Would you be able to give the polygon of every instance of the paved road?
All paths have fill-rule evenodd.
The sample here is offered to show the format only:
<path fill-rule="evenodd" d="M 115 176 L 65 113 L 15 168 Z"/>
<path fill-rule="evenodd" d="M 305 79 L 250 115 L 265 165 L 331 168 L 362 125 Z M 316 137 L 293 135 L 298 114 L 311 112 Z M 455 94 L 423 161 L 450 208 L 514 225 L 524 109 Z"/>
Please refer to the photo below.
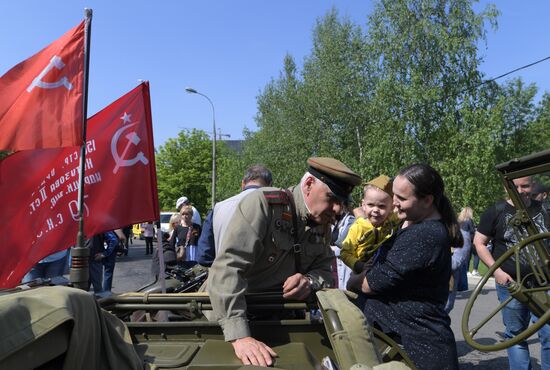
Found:
<path fill-rule="evenodd" d="M 451 317 L 451 326 L 456 338 L 460 367 L 461 370 L 468 370 L 472 369 L 481 370 L 503 370 L 508 368 L 507 354 L 505 350 L 494 352 L 481 352 L 474 349 L 465 342 L 462 334 L 461 325 L 462 316 L 467 301 L 473 292 L 474 284 L 471 283 L 469 291 L 459 293 L 453 310 L 450 315 Z M 489 315 L 498 305 L 498 302 L 493 282 L 492 287 L 485 288 L 477 299 L 473 307 L 470 323 L 471 327 L 478 323 Z M 480 343 L 487 344 L 493 344 L 497 342 L 499 338 L 495 333 L 504 331 L 500 312 L 493 319 L 486 324 L 486 330 L 482 329 L 476 338 Z M 540 344 L 536 335 L 528 340 L 534 369 L 540 369 Z"/>
<path fill-rule="evenodd" d="M 466 303 L 472 292 L 477 279 L 470 281 L 470 290 L 458 294 L 453 311 L 451 312 L 452 328 L 455 334 L 461 370 L 503 370 L 508 368 L 508 364 L 506 351 L 501 351 L 488 353 L 476 351 L 466 344 L 463 338 L 461 328 L 462 315 Z M 129 255 L 117 258 L 113 286 L 113 292 L 118 293 L 134 291 L 152 280 L 151 270 L 151 255 L 145 255 L 144 241 L 134 240 L 134 244 L 130 246 Z M 476 323 L 487 316 L 497 305 L 494 283 L 483 290 L 482 295 L 476 300 L 471 321 Z M 496 343 L 498 337 L 495 333 L 496 331 L 503 332 L 500 313 L 487 324 L 487 330 L 480 331 L 479 339 L 486 344 Z M 540 369 L 540 347 L 537 336 L 531 338 L 529 342 L 535 370 Z"/>
<path fill-rule="evenodd" d="M 133 244 L 130 244 L 128 256 L 117 257 L 114 274 L 112 291 L 115 293 L 119 293 L 135 291 L 153 280 L 153 277 L 151 271 L 151 255 L 145 255 L 145 243 L 141 240 L 133 240 Z M 156 251 L 156 242 L 153 245 Z"/>

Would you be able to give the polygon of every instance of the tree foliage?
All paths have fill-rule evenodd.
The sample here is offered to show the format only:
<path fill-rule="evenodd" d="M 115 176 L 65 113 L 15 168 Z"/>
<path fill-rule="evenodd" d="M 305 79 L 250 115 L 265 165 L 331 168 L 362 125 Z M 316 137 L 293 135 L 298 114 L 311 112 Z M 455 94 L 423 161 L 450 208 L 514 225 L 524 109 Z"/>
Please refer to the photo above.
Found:
<path fill-rule="evenodd" d="M 355 24 L 332 10 L 319 20 L 313 29 L 312 48 L 300 71 L 291 55 L 286 55 L 279 77 L 270 81 L 258 97 L 257 132 L 245 132 L 246 141 L 240 164 L 262 162 L 272 169 L 277 186 L 288 186 L 298 181 L 305 168 L 305 160 L 310 156 L 330 156 L 340 159 L 367 179 L 382 173 L 393 175 L 402 167 L 414 162 L 427 162 L 439 170 L 446 180 L 447 191 L 456 207 L 469 205 L 481 211 L 503 193 L 494 165 L 515 156 L 525 155 L 548 146 L 548 123 L 550 115 L 550 98 L 547 94 L 537 107 L 533 102 L 537 87 L 515 79 L 500 85 L 496 83 L 482 83 L 484 76 L 479 70 L 481 59 L 476 48 L 483 42 L 489 27 L 497 28 L 498 10 L 492 5 L 477 13 L 473 9 L 472 0 L 382 0 L 377 2 L 373 12 L 366 17 L 366 27 Z"/>
<path fill-rule="evenodd" d="M 534 119 L 526 124 L 528 125 L 525 133 L 524 142 L 531 146 L 531 151 L 539 151 L 547 149 L 550 147 L 550 95 L 547 91 L 543 96 L 540 102 L 535 109 Z"/>
<path fill-rule="evenodd" d="M 268 82 L 257 98 L 257 131 L 246 131 L 243 153 L 225 152 L 219 162 L 218 191 L 224 198 L 238 192 L 243 171 L 251 164 L 262 163 L 273 171 L 275 186 L 286 187 L 298 182 L 306 167 L 306 159 L 311 156 L 330 156 L 340 159 L 367 180 L 381 174 L 395 175 L 400 168 L 414 162 L 427 162 L 440 171 L 446 182 L 446 191 L 456 207 L 471 206 L 480 214 L 488 205 L 504 195 L 500 179 L 494 169 L 495 164 L 520 156 L 548 148 L 550 119 L 550 95 L 546 94 L 538 104 L 534 102 L 537 90 L 535 85 L 526 85 L 519 79 L 512 79 L 501 84 L 487 80 L 478 67 L 482 61 L 477 47 L 484 42 L 487 30 L 497 25 L 498 10 L 491 5 L 476 13 L 473 9 L 474 0 L 379 0 L 363 26 L 341 17 L 333 9 L 317 21 L 313 29 L 311 52 L 304 58 L 301 70 L 292 55 L 285 56 L 279 76 Z M 208 163 L 210 156 L 206 153 L 202 159 L 206 161 L 200 180 L 204 193 L 208 195 Z M 170 201 L 182 191 L 169 193 L 166 188 L 166 199 Z M 359 188 L 354 197 L 358 201 L 361 196 Z"/>
<path fill-rule="evenodd" d="M 196 130 L 190 131 L 181 131 L 176 139 L 167 139 L 166 144 L 159 146 L 156 158 L 158 181 L 159 203 L 162 210 L 173 210 L 177 199 L 182 196 L 186 196 L 199 211 L 203 214 L 210 206 L 212 163 L 212 144 L 206 132 Z"/>
<path fill-rule="evenodd" d="M 160 206 L 164 210 L 175 210 L 176 199 L 185 195 L 203 216 L 208 210 L 212 208 L 211 201 L 212 167 L 212 142 L 209 136 L 203 131 L 199 130 L 183 131 L 179 133 L 177 138 L 168 140 L 164 145 L 159 147 L 156 157 L 159 199 Z M 217 141 L 216 148 L 216 202 L 231 196 L 240 191 L 240 183 L 242 178 L 241 165 L 242 160 L 235 151 L 227 147 L 223 141 Z"/>

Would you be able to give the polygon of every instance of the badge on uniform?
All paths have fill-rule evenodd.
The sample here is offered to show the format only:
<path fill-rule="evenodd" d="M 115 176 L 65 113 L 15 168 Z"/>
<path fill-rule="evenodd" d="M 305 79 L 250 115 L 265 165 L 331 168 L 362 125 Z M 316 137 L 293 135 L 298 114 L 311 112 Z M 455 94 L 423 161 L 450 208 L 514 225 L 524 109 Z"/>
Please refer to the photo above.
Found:
<path fill-rule="evenodd" d="M 292 235 L 292 229 L 291 224 L 289 221 L 278 219 L 277 218 L 274 222 L 274 226 L 276 230 L 284 232 L 286 232 L 290 230 L 290 231 Z"/>

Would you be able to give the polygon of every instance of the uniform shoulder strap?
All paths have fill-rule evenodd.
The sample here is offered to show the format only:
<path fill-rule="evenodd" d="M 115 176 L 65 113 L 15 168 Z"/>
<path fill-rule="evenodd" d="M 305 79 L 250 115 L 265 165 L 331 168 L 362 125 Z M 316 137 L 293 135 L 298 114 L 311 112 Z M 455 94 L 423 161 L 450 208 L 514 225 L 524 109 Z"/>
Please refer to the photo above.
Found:
<path fill-rule="evenodd" d="M 295 263 L 295 270 L 300 273 L 303 273 L 301 267 L 301 245 L 299 241 L 297 218 L 296 206 L 294 201 L 293 194 L 287 189 L 283 190 L 286 194 L 290 207 L 292 215 L 292 224 L 293 226 L 291 232 L 293 239 L 294 243 L 293 248 Z"/>
<path fill-rule="evenodd" d="M 278 190 L 275 190 L 263 191 L 264 196 L 269 204 L 272 205 L 285 205 L 289 204 L 289 199 L 287 193 L 282 189 Z"/>
<path fill-rule="evenodd" d="M 265 197 L 269 205 L 287 205 L 290 207 L 292 223 L 291 235 L 292 235 L 294 244 L 293 245 L 293 249 L 295 264 L 295 271 L 302 273 L 301 268 L 301 246 L 299 240 L 297 225 L 297 217 L 296 208 L 293 196 L 291 192 L 287 189 L 281 189 L 277 190 L 263 191 Z"/>

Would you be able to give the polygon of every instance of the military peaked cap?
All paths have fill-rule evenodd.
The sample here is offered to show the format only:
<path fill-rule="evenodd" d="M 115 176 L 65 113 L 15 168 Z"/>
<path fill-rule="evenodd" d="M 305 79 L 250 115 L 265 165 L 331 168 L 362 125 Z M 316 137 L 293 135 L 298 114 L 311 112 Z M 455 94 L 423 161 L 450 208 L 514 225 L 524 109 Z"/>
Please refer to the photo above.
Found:
<path fill-rule="evenodd" d="M 308 172 L 326 184 L 337 197 L 344 201 L 348 201 L 354 186 L 360 185 L 362 181 L 361 177 L 354 172 L 340 161 L 333 158 L 325 157 L 312 157 L 307 160 L 307 164 L 309 165 Z"/>

